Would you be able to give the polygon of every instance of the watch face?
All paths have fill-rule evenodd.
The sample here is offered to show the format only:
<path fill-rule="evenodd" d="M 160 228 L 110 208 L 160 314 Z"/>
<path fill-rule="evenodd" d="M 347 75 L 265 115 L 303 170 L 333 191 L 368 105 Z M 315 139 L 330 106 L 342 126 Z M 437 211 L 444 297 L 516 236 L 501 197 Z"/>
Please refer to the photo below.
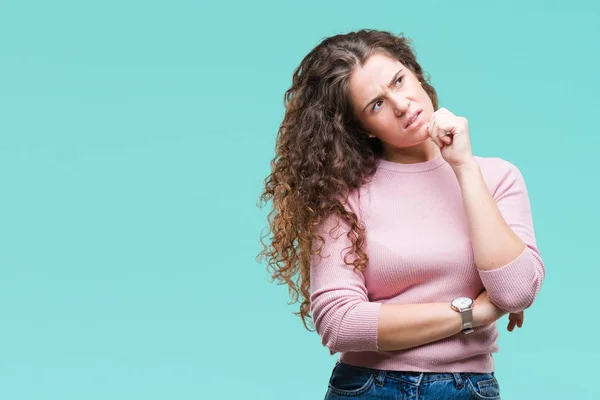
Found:
<path fill-rule="evenodd" d="M 458 298 L 457 298 L 452 301 L 452 305 L 456 306 L 458 308 L 467 308 L 472 305 L 473 301 L 473 300 L 467 297 L 460 297 Z"/>

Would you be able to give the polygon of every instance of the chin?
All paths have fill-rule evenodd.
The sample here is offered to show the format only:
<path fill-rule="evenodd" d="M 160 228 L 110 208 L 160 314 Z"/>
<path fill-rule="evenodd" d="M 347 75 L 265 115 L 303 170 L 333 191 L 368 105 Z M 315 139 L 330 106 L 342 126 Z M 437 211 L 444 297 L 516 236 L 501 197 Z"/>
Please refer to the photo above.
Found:
<path fill-rule="evenodd" d="M 430 137 L 425 125 L 421 127 L 416 131 L 412 133 L 411 137 L 420 142 L 429 138 Z"/>

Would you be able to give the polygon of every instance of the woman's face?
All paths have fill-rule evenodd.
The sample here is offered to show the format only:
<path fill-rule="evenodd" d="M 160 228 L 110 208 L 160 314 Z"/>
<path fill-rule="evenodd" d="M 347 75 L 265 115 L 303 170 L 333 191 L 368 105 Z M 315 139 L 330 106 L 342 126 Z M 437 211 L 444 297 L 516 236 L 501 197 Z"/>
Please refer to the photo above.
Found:
<path fill-rule="evenodd" d="M 355 114 L 365 130 L 390 146 L 400 148 L 414 146 L 429 138 L 426 126 L 434 111 L 431 100 L 421 85 L 416 75 L 399 61 L 382 54 L 376 53 L 367 59 L 365 66 L 354 69 L 349 82 L 350 96 Z M 419 112 L 418 118 L 407 127 L 410 117 Z"/>

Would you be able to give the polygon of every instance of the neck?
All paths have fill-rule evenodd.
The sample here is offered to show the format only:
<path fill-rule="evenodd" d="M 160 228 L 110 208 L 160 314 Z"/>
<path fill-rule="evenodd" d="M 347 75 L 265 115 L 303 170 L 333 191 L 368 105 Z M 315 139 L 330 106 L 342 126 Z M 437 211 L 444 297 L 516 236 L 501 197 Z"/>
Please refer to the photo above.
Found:
<path fill-rule="evenodd" d="M 409 164 L 426 162 L 441 156 L 441 150 L 429 139 L 426 140 L 414 146 L 403 148 L 397 148 L 384 145 L 382 158 L 387 161 L 405 164 Z"/>

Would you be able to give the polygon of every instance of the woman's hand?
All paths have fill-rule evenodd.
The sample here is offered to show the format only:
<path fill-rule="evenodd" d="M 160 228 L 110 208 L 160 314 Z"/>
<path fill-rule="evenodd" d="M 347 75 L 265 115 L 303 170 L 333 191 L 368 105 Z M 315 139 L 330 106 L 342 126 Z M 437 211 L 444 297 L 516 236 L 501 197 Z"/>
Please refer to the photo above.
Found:
<path fill-rule="evenodd" d="M 493 304 L 489 299 L 486 289 L 474 300 L 473 311 L 473 325 L 474 327 L 486 325 L 493 323 L 507 313 Z M 521 328 L 524 321 L 524 312 L 522 311 L 516 313 L 509 313 L 509 323 L 506 329 L 510 332 L 513 331 L 515 325 Z"/>
<path fill-rule="evenodd" d="M 473 306 L 473 326 L 481 326 L 490 324 L 494 322 L 500 318 L 507 313 L 492 303 L 489 299 L 485 289 L 475 300 Z"/>
<path fill-rule="evenodd" d="M 468 122 L 466 118 L 457 116 L 448 110 L 442 107 L 433 113 L 427 127 L 431 139 L 441 150 L 442 157 L 453 167 L 459 167 L 464 164 L 473 160 L 473 156 L 471 146 L 468 127 Z"/>
<path fill-rule="evenodd" d="M 524 311 L 521 311 L 517 313 L 510 313 L 509 316 L 509 323 L 507 327 L 507 331 L 511 332 L 514 330 L 514 326 L 517 325 L 521 329 L 524 321 Z"/>

